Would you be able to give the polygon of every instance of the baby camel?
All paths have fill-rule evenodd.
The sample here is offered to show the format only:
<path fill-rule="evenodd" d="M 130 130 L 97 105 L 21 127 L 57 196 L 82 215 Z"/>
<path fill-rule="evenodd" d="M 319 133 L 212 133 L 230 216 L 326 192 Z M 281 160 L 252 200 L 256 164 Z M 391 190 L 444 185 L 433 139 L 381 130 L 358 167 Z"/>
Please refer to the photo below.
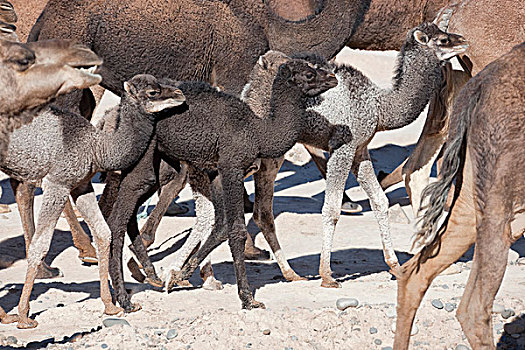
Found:
<path fill-rule="evenodd" d="M 47 102 L 59 95 L 77 89 L 83 89 L 100 82 L 100 77 L 89 74 L 77 68 L 101 63 L 100 59 L 91 51 L 81 46 L 70 46 L 69 42 L 64 40 L 56 41 L 44 41 L 28 45 L 4 40 L 0 40 L 0 85 L 4 87 L 0 91 L 0 163 L 5 156 L 11 135 L 15 129 L 29 122 L 34 118 Z M 9 323 L 17 320 L 16 316 L 8 315 L 0 307 L 0 322 Z M 62 45 L 69 48 L 66 54 L 57 48 Z"/>
<path fill-rule="evenodd" d="M 143 262 L 144 270 L 150 279 L 158 279 L 140 238 L 135 215 L 140 203 L 155 191 L 156 179 L 160 158 L 172 164 L 176 161 L 186 161 L 190 167 L 189 181 L 194 191 L 207 198 L 212 200 L 215 211 L 215 225 L 212 233 L 196 255 L 189 260 L 189 266 L 195 266 L 223 241 L 228 239 L 233 258 L 239 293 L 243 308 L 251 309 L 265 306 L 254 299 L 249 287 L 244 261 L 244 247 L 246 236 L 243 208 L 243 178 L 246 170 L 260 157 L 272 158 L 281 156 L 294 145 L 304 126 L 304 115 L 302 111 L 306 96 L 315 96 L 335 86 L 338 82 L 334 75 L 323 69 L 317 69 L 303 60 L 295 60 L 282 65 L 273 84 L 273 96 L 271 104 L 271 118 L 259 119 L 245 103 L 204 83 L 183 82 L 178 85 L 188 99 L 188 110 L 159 121 L 157 129 L 157 149 L 148 150 L 139 163 L 123 178 L 116 203 L 108 220 L 113 236 L 111 275 L 119 303 L 128 311 L 134 311 L 139 307 L 132 304 L 124 287 L 122 271 L 122 249 L 126 226 L 138 256 Z M 166 283 L 168 288 L 175 283 L 189 278 L 183 273 L 171 271 Z"/>
<path fill-rule="evenodd" d="M 0 163 L 0 168 L 13 178 L 26 182 L 42 182 L 44 193 L 43 203 L 39 215 L 37 228 L 28 250 L 28 268 L 19 306 L 18 328 L 32 328 L 38 324 L 28 317 L 30 295 L 38 267 L 48 250 L 54 228 L 70 194 L 94 234 L 99 260 L 99 268 L 101 295 L 106 314 L 115 314 L 123 310 L 113 304 L 108 283 L 108 265 L 111 233 L 100 211 L 90 180 L 97 171 L 111 171 L 130 168 L 143 154 L 150 142 L 154 131 L 158 112 L 181 105 L 185 100 L 181 91 L 171 86 L 159 84 L 154 77 L 147 75 L 139 75 L 124 84 L 125 93 L 117 110 L 120 118 L 117 128 L 112 132 L 98 131 L 83 117 L 49 106 L 38 113 L 33 122 L 13 132 L 8 148 L 8 154 Z M 86 70 L 84 74 L 94 76 L 99 83 L 100 76 L 90 73 L 93 70 Z"/>
<path fill-rule="evenodd" d="M 408 349 L 412 324 L 419 305 L 426 291 L 435 277 L 458 259 L 476 242 L 473 266 L 457 312 L 457 317 L 473 349 L 494 349 L 491 315 L 494 298 L 501 284 L 507 263 L 507 256 L 511 244 L 525 233 L 525 183 L 522 178 L 515 175 L 525 172 L 525 153 L 523 147 L 525 143 L 525 43 L 521 43 L 508 53 L 489 65 L 467 83 L 458 96 L 453 108 L 447 144 L 444 155 L 443 167 L 437 182 L 428 186 L 423 193 L 423 198 L 430 197 L 429 205 L 422 219 L 422 229 L 418 234 L 418 242 L 425 247 L 415 256 L 402 266 L 397 276 L 398 284 L 397 326 L 394 345 L 394 349 Z M 454 178 L 456 178 L 456 187 L 452 208 L 444 224 L 440 228 L 439 223 Z"/>

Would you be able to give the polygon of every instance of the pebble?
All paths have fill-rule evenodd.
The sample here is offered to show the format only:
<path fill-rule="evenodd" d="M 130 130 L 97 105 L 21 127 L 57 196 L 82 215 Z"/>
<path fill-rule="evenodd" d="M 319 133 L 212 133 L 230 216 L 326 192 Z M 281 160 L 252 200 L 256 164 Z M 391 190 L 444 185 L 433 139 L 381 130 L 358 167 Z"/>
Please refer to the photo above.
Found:
<path fill-rule="evenodd" d="M 292 341 L 296 341 L 299 339 L 294 335 L 292 335 L 291 338 Z"/>
<path fill-rule="evenodd" d="M 395 318 L 396 316 L 396 310 L 394 309 L 388 309 L 385 311 L 385 315 L 389 318 Z"/>
<path fill-rule="evenodd" d="M 447 284 L 443 284 L 442 287 L 444 289 L 449 289 L 449 286 Z"/>
<path fill-rule="evenodd" d="M 108 345 L 106 343 L 102 343 L 104 344 L 101 344 L 101 348 L 104 349 L 108 348 Z"/>
<path fill-rule="evenodd" d="M 501 314 L 501 316 L 505 319 L 507 319 L 515 315 L 515 314 L 514 310 L 510 309 L 505 309 Z"/>
<path fill-rule="evenodd" d="M 107 318 L 103 320 L 103 325 L 106 327 L 111 327 L 117 325 L 123 325 L 130 326 L 130 324 L 125 319 L 113 318 Z"/>
<path fill-rule="evenodd" d="M 451 312 L 455 310 L 456 307 L 457 306 L 451 303 L 445 303 L 445 307 L 444 307 L 447 312 Z"/>
<path fill-rule="evenodd" d="M 506 333 L 511 334 L 517 334 L 525 332 L 525 326 L 521 324 L 513 323 L 507 323 L 509 324 L 505 324 L 503 327 Z"/>
<path fill-rule="evenodd" d="M 431 302 L 432 306 L 433 306 L 438 309 L 443 309 L 444 307 L 444 306 L 441 300 L 437 299 L 433 299 Z"/>
<path fill-rule="evenodd" d="M 166 334 L 166 338 L 169 340 L 176 338 L 178 335 L 178 331 L 175 329 L 170 329 Z"/>
<path fill-rule="evenodd" d="M 511 337 L 515 339 L 517 339 L 521 337 L 521 334 L 511 334 Z"/>
<path fill-rule="evenodd" d="M 461 344 L 458 344 L 455 348 L 455 350 L 470 350 L 470 348 L 465 345 Z"/>
<path fill-rule="evenodd" d="M 372 326 L 369 330 L 370 334 L 376 334 L 378 332 L 377 328 L 373 327 Z"/>
<path fill-rule="evenodd" d="M 381 345 L 382 344 L 382 340 L 378 339 L 375 339 L 374 342 L 374 344 L 379 345 Z"/>
<path fill-rule="evenodd" d="M 505 311 L 505 307 L 503 305 L 494 303 L 493 306 L 493 310 L 492 312 L 497 314 L 501 314 Z"/>
<path fill-rule="evenodd" d="M 353 298 L 341 298 L 336 301 L 336 307 L 340 310 L 342 311 L 350 307 L 356 307 L 359 305 L 359 301 L 357 299 Z"/>
<path fill-rule="evenodd" d="M 245 347 L 247 348 L 251 348 L 252 347 L 252 343 L 247 343 Z"/>
<path fill-rule="evenodd" d="M 504 327 L 503 323 L 497 323 L 496 325 L 495 323 L 494 329 L 497 331 L 501 330 L 502 328 L 503 330 L 503 325 Z"/>
<path fill-rule="evenodd" d="M 7 344 L 17 344 L 18 341 L 16 337 L 12 336 L 8 336 L 6 340 Z"/>
<path fill-rule="evenodd" d="M 394 349 L 390 346 L 386 346 L 388 347 L 384 347 L 380 350 L 392 350 Z"/>
<path fill-rule="evenodd" d="M 271 330 L 269 329 L 264 329 L 263 332 L 264 335 L 270 335 L 271 334 Z"/>

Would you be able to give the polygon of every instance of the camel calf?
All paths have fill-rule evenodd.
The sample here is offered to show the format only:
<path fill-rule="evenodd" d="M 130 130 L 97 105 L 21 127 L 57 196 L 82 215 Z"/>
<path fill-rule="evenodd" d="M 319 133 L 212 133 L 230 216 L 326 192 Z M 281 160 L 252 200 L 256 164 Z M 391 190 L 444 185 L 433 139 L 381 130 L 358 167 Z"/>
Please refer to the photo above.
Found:
<path fill-rule="evenodd" d="M 491 309 L 505 271 L 509 246 L 525 232 L 525 180 L 515 175 L 525 172 L 525 112 L 525 42 L 488 66 L 466 84 L 456 100 L 451 118 L 447 146 L 444 153 L 443 167 L 438 181 L 424 189 L 423 198 L 429 198 L 429 205 L 422 220 L 421 230 L 417 236 L 417 242 L 425 246 L 416 256 L 403 265 L 398 275 L 398 285 L 397 326 L 394 345 L 394 349 L 408 349 L 410 330 L 418 307 L 426 291 L 435 277 L 462 256 L 472 244 L 476 243 L 473 265 L 466 288 L 457 312 L 458 319 L 473 349 L 494 349 L 491 322 Z M 451 210 L 442 227 L 438 226 L 454 178 L 456 178 L 456 188 Z"/>

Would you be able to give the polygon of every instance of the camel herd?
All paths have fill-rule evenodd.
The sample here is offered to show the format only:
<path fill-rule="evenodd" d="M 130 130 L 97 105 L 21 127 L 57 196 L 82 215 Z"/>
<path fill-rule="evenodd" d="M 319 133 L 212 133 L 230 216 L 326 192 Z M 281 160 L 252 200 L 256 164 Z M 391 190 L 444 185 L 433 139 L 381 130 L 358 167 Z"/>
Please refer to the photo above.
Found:
<path fill-rule="evenodd" d="M 126 263 L 136 280 L 167 289 L 185 284 L 200 264 L 204 288 L 221 289 L 223 284 L 214 277 L 209 253 L 227 239 L 232 254 L 239 295 L 243 309 L 266 307 L 254 299 L 246 274 L 245 257 L 258 257 L 266 253 L 254 246 L 246 230 L 244 178 L 253 174 L 255 186 L 253 217 L 268 243 L 285 279 L 292 281 L 304 279 L 291 268 L 277 238 L 273 213 L 274 183 L 287 151 L 297 143 L 305 145 L 326 180 L 326 194 L 322 210 L 321 287 L 341 287 L 332 276 L 330 261 L 334 232 L 342 211 L 358 210 L 343 191 L 350 170 L 367 195 L 379 227 L 384 257 L 398 283 L 397 322 L 394 349 L 408 349 L 413 321 L 420 302 L 433 279 L 476 243 L 473 266 L 457 316 L 473 349 L 494 349 L 490 313 L 505 270 L 509 245 L 525 233 L 525 182 L 517 175 L 525 171 L 525 45 L 524 41 L 525 5 L 488 0 L 418 0 L 414 1 L 368 0 L 239 0 L 204 2 L 196 0 L 150 1 L 146 7 L 142 1 L 82 0 L 50 0 L 46 2 L 0 0 L 0 169 L 10 176 L 23 225 L 28 266 L 17 315 L 9 315 L 0 307 L 1 323 L 17 322 L 17 328 L 35 328 L 38 323 L 29 317 L 29 301 L 35 279 L 57 277 L 61 272 L 44 264 L 58 218 L 64 212 L 81 260 L 99 264 L 100 293 L 107 315 L 138 311 L 124 285 L 122 253 L 125 236 L 129 236 L 134 257 Z M 164 212 L 187 182 L 192 188 L 197 218 L 191 234 L 160 278 L 147 253 Z M 412 155 L 390 174 L 376 175 L 367 146 L 377 132 L 401 128 L 413 122 L 430 102 L 426 123 Z M 420 252 L 400 266 L 391 239 L 386 188 L 403 180 L 419 222 L 414 244 Z M 392 88 L 382 90 L 355 68 L 330 61 L 345 44 L 358 49 L 400 49 Z M 98 85 L 122 97 L 120 103 L 96 121 L 91 118 L 103 91 Z M 137 223 L 138 208 L 160 188 L 158 205 L 141 232 Z M 106 186 L 98 202 L 90 180 L 98 172 L 105 172 Z M 35 224 L 33 206 L 36 185 L 44 190 L 42 207 Z M 70 197 L 93 234 L 95 245 L 79 224 Z M 439 171 L 438 180 L 429 185 L 430 169 L 437 159 Z M 463 70 L 454 70 L 449 61 L 456 56 Z M 115 295 L 111 296 L 109 275 Z"/>

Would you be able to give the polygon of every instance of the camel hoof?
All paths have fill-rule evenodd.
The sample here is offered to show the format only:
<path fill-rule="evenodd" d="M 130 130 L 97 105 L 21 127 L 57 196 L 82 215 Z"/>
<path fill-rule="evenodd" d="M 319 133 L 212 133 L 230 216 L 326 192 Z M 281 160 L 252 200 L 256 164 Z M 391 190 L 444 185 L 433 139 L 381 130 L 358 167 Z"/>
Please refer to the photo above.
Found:
<path fill-rule="evenodd" d="M 184 281 L 182 277 L 182 272 L 180 271 L 176 271 L 172 269 L 170 269 L 166 271 L 164 275 L 165 287 L 166 292 L 168 292 L 173 289 L 174 286 L 177 285 L 181 286 L 185 283 L 188 283 L 190 287 L 191 285 L 188 281 Z"/>
<path fill-rule="evenodd" d="M 22 329 L 29 329 L 34 328 L 38 326 L 38 322 L 27 317 L 25 318 L 20 318 L 18 319 L 17 328 Z"/>
<path fill-rule="evenodd" d="M 131 313 L 136 312 L 140 310 L 141 310 L 141 305 L 137 303 L 133 303 L 129 302 L 128 304 L 127 302 L 123 309 L 125 313 Z"/>
<path fill-rule="evenodd" d="M 36 276 L 36 279 L 51 279 L 59 277 L 63 277 L 63 273 L 57 268 L 51 267 L 45 263 L 43 262 L 38 268 Z"/>
<path fill-rule="evenodd" d="M 362 206 L 356 203 L 352 202 L 344 202 L 341 207 L 341 212 L 342 212 L 346 214 L 353 214 L 362 212 L 363 209 Z"/>
<path fill-rule="evenodd" d="M 264 303 L 256 301 L 257 300 L 252 299 L 251 301 L 243 303 L 243 309 L 251 310 L 252 309 L 259 308 L 264 309 L 266 308 L 264 304 Z"/>
<path fill-rule="evenodd" d="M 146 279 L 145 275 L 140 271 L 140 268 L 136 261 L 132 258 L 128 261 L 127 265 L 129 270 L 130 270 L 132 278 L 133 278 L 140 283 L 144 283 Z"/>
<path fill-rule="evenodd" d="M 321 287 L 328 288 L 340 288 L 342 287 L 341 283 L 338 282 L 332 279 L 330 280 L 324 280 L 324 278 L 321 284 Z"/>
<path fill-rule="evenodd" d="M 146 277 L 145 282 L 154 287 L 161 288 L 165 287 L 164 286 L 164 282 L 159 278 L 155 276 L 154 278 Z"/>
<path fill-rule="evenodd" d="M 306 281 L 307 279 L 308 278 L 302 277 L 294 272 L 290 273 L 292 274 L 284 274 L 285 279 L 291 282 L 296 281 Z"/>
<path fill-rule="evenodd" d="M 0 321 L 3 324 L 8 324 L 13 323 L 18 321 L 19 319 L 18 315 L 6 315 L 2 317 Z"/>
<path fill-rule="evenodd" d="M 262 260 L 262 261 L 266 260 L 270 260 L 270 254 L 268 251 L 254 247 L 249 249 L 245 249 L 245 260 Z"/>
<path fill-rule="evenodd" d="M 105 306 L 104 314 L 109 315 L 115 315 L 124 313 L 124 309 L 113 304 L 110 304 Z"/>
<path fill-rule="evenodd" d="M 84 263 L 95 265 L 97 265 L 98 264 L 98 260 L 96 256 L 86 255 L 79 254 L 79 256 L 78 258 Z"/>
<path fill-rule="evenodd" d="M 224 288 L 221 282 L 212 277 L 208 277 L 204 282 L 202 287 L 206 290 L 216 291 L 217 290 L 221 290 Z"/>

